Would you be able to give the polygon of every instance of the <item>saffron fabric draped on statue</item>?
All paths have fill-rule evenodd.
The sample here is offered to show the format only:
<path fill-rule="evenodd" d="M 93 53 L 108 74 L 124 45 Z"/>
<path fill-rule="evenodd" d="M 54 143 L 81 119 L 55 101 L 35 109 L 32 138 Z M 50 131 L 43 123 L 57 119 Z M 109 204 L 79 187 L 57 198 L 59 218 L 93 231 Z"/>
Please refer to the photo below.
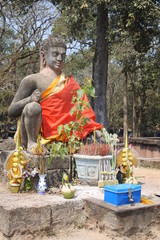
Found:
<path fill-rule="evenodd" d="M 53 90 L 56 86 L 60 80 L 58 79 L 62 79 L 59 77 L 55 79 L 42 95 L 41 108 L 42 106 L 42 134 L 43 138 L 50 140 L 59 139 L 59 135 L 57 129 L 60 124 L 64 125 L 70 122 L 70 121 L 74 121 L 76 120 L 76 116 L 74 113 L 71 117 L 70 113 L 71 109 L 74 105 L 71 103 L 73 95 L 77 92 L 75 91 L 81 88 L 80 87 L 77 82 L 76 82 L 72 76 L 71 75 L 68 79 L 67 77 L 66 83 L 63 88 L 63 89 L 58 92 L 54 92 Z M 83 111 L 83 116 L 88 118 L 90 119 L 84 127 L 82 133 L 78 132 L 76 133 L 81 139 L 86 137 L 89 133 L 94 131 L 94 129 L 100 129 L 103 127 L 102 124 L 96 123 L 95 120 L 96 117 L 92 108 L 88 108 Z M 88 101 L 86 94 L 85 96 L 84 94 L 84 99 L 87 103 Z M 51 85 L 53 85 L 53 89 L 52 87 Z"/>

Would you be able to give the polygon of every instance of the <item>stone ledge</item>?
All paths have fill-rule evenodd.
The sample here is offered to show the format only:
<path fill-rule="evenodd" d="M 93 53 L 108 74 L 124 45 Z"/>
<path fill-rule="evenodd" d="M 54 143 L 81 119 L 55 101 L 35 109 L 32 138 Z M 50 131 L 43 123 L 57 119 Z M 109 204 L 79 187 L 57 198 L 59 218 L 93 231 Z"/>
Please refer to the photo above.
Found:
<path fill-rule="evenodd" d="M 106 203 L 101 200 L 89 199 L 85 201 L 85 212 L 87 216 L 88 219 L 93 222 L 93 221 L 100 222 L 101 226 L 107 233 L 107 230 L 108 226 L 111 230 L 116 231 L 121 234 L 130 235 L 134 234 L 135 233 L 144 229 L 152 224 L 159 225 L 160 223 L 160 216 L 159 218 L 160 210 L 160 204 L 152 205 L 144 205 L 140 203 L 133 206 L 126 204 L 128 205 L 119 206 L 117 207 Z"/>
<path fill-rule="evenodd" d="M 45 206 L 47 207 L 34 208 L 36 207 L 26 208 L 17 208 L 12 210 L 8 210 L 4 208 L 3 207 L 3 211 L 1 207 L 0 216 L 0 218 L 3 219 L 3 223 L 1 220 L 1 224 L 0 229 L 6 236 L 11 236 L 15 234 L 13 233 L 19 232 L 23 233 L 27 231 L 29 232 L 40 231 L 45 229 L 50 226 L 50 221 L 51 211 L 50 207 Z"/>
<path fill-rule="evenodd" d="M 84 224 L 89 224 L 95 227 L 100 224 L 102 229 L 107 232 L 108 228 L 119 233 L 120 234 L 131 235 L 136 232 L 144 229 L 152 224 L 159 225 L 160 223 L 160 204 L 146 205 L 138 203 L 133 206 L 129 205 L 129 204 L 117 207 L 104 202 L 103 200 L 103 194 L 101 190 L 97 192 L 97 188 L 89 187 L 81 187 L 79 190 L 77 189 L 75 198 L 68 200 L 59 195 L 51 195 L 47 194 L 43 195 L 33 194 L 11 194 L 7 193 L 0 195 L 0 230 L 5 236 L 10 237 L 19 234 L 31 233 L 45 231 L 51 231 L 55 233 L 63 228 L 65 232 L 66 227 L 72 226 L 73 228 L 86 226 Z"/>
<path fill-rule="evenodd" d="M 83 200 L 76 201 L 76 200 L 67 201 L 61 197 L 55 196 L 57 197 L 47 195 L 43 196 L 35 195 L 26 196 L 26 200 L 24 194 L 23 196 L 14 194 L 9 195 L 10 198 L 12 195 L 12 200 L 7 202 L 2 201 L 0 205 L 0 230 L 5 236 L 10 237 L 16 234 L 35 233 L 33 232 L 47 231 L 54 228 L 55 231 L 57 231 L 62 227 L 66 227 L 71 224 L 74 224 L 75 227 L 84 223 L 86 219 L 83 210 Z"/>
<path fill-rule="evenodd" d="M 138 166 L 141 167 L 148 167 L 153 168 L 160 169 L 160 157 L 154 158 L 144 158 L 140 157 L 138 160 Z"/>
<path fill-rule="evenodd" d="M 58 169 L 65 169 L 69 167 L 69 158 L 70 157 L 66 156 L 63 161 L 60 157 L 55 158 L 53 157 L 50 162 L 50 164 L 48 164 L 48 160 L 49 156 L 47 154 L 44 158 L 44 164 L 45 168 L 49 170 Z M 33 168 L 34 167 L 38 167 L 39 165 L 39 156 L 30 154 L 25 151 L 24 152 L 28 160 L 30 157 L 31 161 L 28 165 Z M 5 160 L 14 152 L 12 150 L 8 151 L 6 150 L 0 152 L 0 163 L 4 164 Z"/>
<path fill-rule="evenodd" d="M 155 145 L 160 146 L 160 138 L 152 137 L 136 137 L 138 138 L 134 137 L 136 138 L 130 138 L 128 139 L 129 143 L 139 143 L 143 145 Z"/>

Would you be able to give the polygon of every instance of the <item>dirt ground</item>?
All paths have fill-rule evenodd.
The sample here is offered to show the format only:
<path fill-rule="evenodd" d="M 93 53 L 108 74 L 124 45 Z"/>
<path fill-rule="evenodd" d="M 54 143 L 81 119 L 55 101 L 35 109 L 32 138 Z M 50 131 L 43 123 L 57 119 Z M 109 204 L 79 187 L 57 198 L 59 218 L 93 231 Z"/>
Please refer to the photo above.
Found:
<path fill-rule="evenodd" d="M 14 240 L 33 240 L 31 239 L 38 240 L 152 240 L 150 239 L 160 240 L 160 226 L 158 227 L 152 226 L 143 230 L 143 232 L 139 232 L 129 237 L 125 236 L 120 236 L 115 232 L 114 232 L 109 229 L 105 232 L 100 231 L 98 228 L 94 227 L 87 227 L 86 225 L 86 228 L 80 229 L 73 229 L 72 227 L 64 231 L 63 232 L 63 228 L 58 234 L 54 234 L 54 232 L 42 233 L 39 235 L 36 233 L 32 235 L 30 234 L 21 235 L 17 235 L 9 239 Z M 159 197 L 155 195 L 160 195 L 160 169 L 141 168 L 137 168 L 136 170 L 135 168 L 135 176 L 138 177 L 138 180 L 142 187 L 142 196 L 145 196 L 152 200 L 155 203 L 160 203 L 160 197 Z M 0 184 L 0 192 L 7 192 L 9 191 L 5 184 Z M 4 237 L 2 233 L 0 233 L 0 240 L 8 240 L 8 238 Z"/>

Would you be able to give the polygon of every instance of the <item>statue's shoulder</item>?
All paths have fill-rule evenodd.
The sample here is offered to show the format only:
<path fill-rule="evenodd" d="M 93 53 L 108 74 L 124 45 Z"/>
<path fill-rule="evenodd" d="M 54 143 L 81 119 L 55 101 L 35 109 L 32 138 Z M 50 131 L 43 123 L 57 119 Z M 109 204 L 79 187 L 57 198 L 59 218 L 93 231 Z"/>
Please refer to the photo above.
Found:
<path fill-rule="evenodd" d="M 37 74 L 32 74 L 28 75 L 21 80 L 24 81 L 28 81 L 26 80 L 35 81 L 41 77 L 43 76 L 39 73 L 35 73 Z"/>
<path fill-rule="evenodd" d="M 27 75 L 27 76 L 23 78 L 20 84 L 22 85 L 20 86 L 26 87 L 24 86 L 28 86 L 32 88 L 32 87 L 36 87 L 37 83 L 38 80 L 42 77 L 40 73 L 36 73 L 36 74 Z"/>

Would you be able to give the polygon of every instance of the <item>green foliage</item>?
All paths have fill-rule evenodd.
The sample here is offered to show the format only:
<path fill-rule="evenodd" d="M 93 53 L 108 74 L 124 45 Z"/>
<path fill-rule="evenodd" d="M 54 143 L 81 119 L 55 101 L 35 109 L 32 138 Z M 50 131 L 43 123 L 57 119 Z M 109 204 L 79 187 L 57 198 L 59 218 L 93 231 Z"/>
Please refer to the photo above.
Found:
<path fill-rule="evenodd" d="M 8 1 L 11 2 L 14 9 L 16 9 L 18 5 L 19 10 L 20 9 L 22 13 L 23 14 L 27 14 L 29 10 L 33 7 L 33 4 L 38 2 L 40 0 L 22 0 L 24 1 L 18 0 L 12 0 Z"/>
<path fill-rule="evenodd" d="M 9 104 L 7 103 L 10 102 L 13 97 L 15 93 L 13 91 L 6 89 L 2 90 L 0 92 L 0 103 L 3 105 Z"/>
<path fill-rule="evenodd" d="M 6 89 L 1 89 L 0 92 L 0 120 L 4 123 L 1 125 L 4 125 L 4 128 L 9 121 L 7 115 L 8 117 L 8 107 L 7 107 L 10 103 L 15 93 L 13 91 Z"/>
<path fill-rule="evenodd" d="M 61 157 L 63 160 L 65 156 L 69 154 L 69 148 L 66 146 L 68 145 L 61 142 L 55 142 L 57 143 L 53 143 L 51 146 L 51 151 L 54 157 L 57 158 L 58 156 L 62 156 Z M 51 155 L 48 161 L 49 165 L 51 162 L 52 156 Z"/>
<path fill-rule="evenodd" d="M 65 74 L 67 75 L 71 73 L 79 84 L 82 85 L 84 84 L 84 80 L 86 77 L 87 75 L 90 79 L 92 76 L 92 69 L 93 55 L 93 51 L 90 49 L 80 49 L 82 50 L 74 53 L 71 53 L 73 54 L 67 56 L 65 64 L 64 69 Z"/>
<path fill-rule="evenodd" d="M 121 38 L 125 38 L 129 37 L 131 40 L 136 51 L 140 53 L 146 52 L 150 49 L 151 43 L 154 37 L 158 34 L 158 30 L 159 18 L 156 17 L 159 16 L 159 1 L 149 0 L 150 1 L 144 0 L 136 0 L 132 1 L 124 0 L 122 1 L 116 1 L 116 4 L 111 4 L 110 10 L 111 14 L 111 18 L 110 20 L 112 29 L 110 37 L 111 39 L 115 38 L 118 42 L 120 37 L 122 42 L 124 40 Z"/>
<path fill-rule="evenodd" d="M 70 34 L 70 36 L 68 36 L 70 40 L 70 41 L 78 39 L 81 43 L 85 45 L 92 44 L 92 40 L 95 36 L 95 32 L 96 18 L 95 19 L 97 8 L 97 4 L 92 0 L 87 1 L 87 2 L 83 0 L 79 1 L 76 0 L 72 1 L 73 0 L 66 1 L 56 0 L 51 0 L 51 2 L 57 6 L 57 7 L 61 12 L 66 25 Z"/>
<path fill-rule="evenodd" d="M 25 191 L 29 191 L 32 190 L 33 185 L 33 181 L 32 177 L 26 177 L 24 180 L 24 186 L 23 190 Z"/>
<path fill-rule="evenodd" d="M 64 185 L 69 183 L 69 180 L 68 175 L 64 172 L 63 171 L 62 178 L 62 185 Z"/>

